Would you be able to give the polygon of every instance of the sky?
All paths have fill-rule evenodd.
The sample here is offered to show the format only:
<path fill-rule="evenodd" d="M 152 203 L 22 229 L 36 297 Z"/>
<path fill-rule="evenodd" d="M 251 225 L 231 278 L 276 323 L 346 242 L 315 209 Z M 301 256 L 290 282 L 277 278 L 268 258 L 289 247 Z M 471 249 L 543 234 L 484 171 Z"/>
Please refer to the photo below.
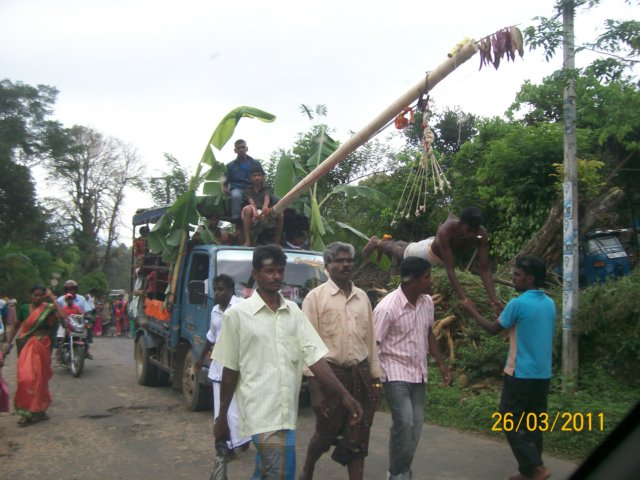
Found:
<path fill-rule="evenodd" d="M 250 156 L 267 160 L 275 150 L 292 148 L 298 134 L 308 129 L 312 123 L 300 113 L 300 105 L 325 104 L 329 112 L 325 122 L 334 129 L 333 138 L 343 142 L 361 128 L 446 59 L 446 54 L 465 37 L 479 39 L 511 24 L 524 29 L 535 16 L 552 16 L 554 0 L 450 0 L 441 2 L 360 0 L 311 2 L 306 0 L 167 1 L 163 0 L 0 0 L 0 77 L 32 85 L 45 84 L 60 90 L 52 117 L 67 126 L 83 125 L 128 143 L 136 149 L 150 177 L 165 171 L 163 153 L 172 154 L 192 174 L 214 129 L 225 114 L 242 104 L 262 109 L 278 117 L 272 124 L 243 118 L 233 137 L 247 140 Z M 526 52 L 523 59 L 478 71 L 479 55 L 473 57 L 434 88 L 430 94 L 438 108 L 457 108 L 481 116 L 502 115 L 525 80 L 537 83 L 561 65 L 561 55 L 547 63 L 540 52 Z M 579 15 L 576 20 L 577 43 L 592 38 L 603 18 L 640 18 L 640 8 L 627 6 L 623 0 L 603 0 L 603 5 L 588 15 Z M 129 191 L 124 206 L 125 225 L 137 208 L 151 206 L 150 196 Z M 232 140 L 215 158 L 226 163 L 234 158 Z M 588 56 L 578 56 L 577 67 L 586 65 Z M 38 182 L 39 195 L 44 196 L 44 182 Z M 129 238 L 125 228 L 121 240 Z"/>

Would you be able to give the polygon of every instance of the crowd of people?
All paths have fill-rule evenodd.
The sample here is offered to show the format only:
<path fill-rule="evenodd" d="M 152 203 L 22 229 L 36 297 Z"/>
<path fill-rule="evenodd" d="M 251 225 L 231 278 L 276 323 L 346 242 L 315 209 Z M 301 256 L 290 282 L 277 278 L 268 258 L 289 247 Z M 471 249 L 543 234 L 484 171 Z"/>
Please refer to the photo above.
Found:
<path fill-rule="evenodd" d="M 444 268 L 454 291 L 467 313 L 490 334 L 508 331 L 510 346 L 504 369 L 504 384 L 499 408 L 502 415 L 546 412 L 551 368 L 551 354 L 556 314 L 554 302 L 543 292 L 546 268 L 538 257 L 518 257 L 513 268 L 513 284 L 520 295 L 504 305 L 496 295 L 489 266 L 486 231 L 481 210 L 470 206 L 458 217 L 451 215 L 438 229 L 434 236 L 415 243 L 372 236 L 363 251 L 364 256 L 387 254 L 396 259 L 401 283 L 376 304 L 353 282 L 355 250 L 351 244 L 335 242 L 328 245 L 323 253 L 327 281 L 306 294 L 301 308 L 281 295 L 287 261 L 280 242 L 290 248 L 302 248 L 305 241 L 298 230 L 283 234 L 283 216 L 269 216 L 270 209 L 277 200 L 265 182 L 261 164 L 248 156 L 246 141 L 235 141 L 236 159 L 227 165 L 226 187 L 230 199 L 232 220 L 244 235 L 243 245 L 251 245 L 253 227 L 268 220 L 275 231 L 270 243 L 254 248 L 251 273 L 257 288 L 248 299 L 234 297 L 234 279 L 222 273 L 216 277 L 212 285 L 216 303 L 210 315 L 210 327 L 196 369 L 200 369 L 210 360 L 208 373 L 213 385 L 215 443 L 226 442 L 228 452 L 246 450 L 252 442 L 256 450 L 254 479 L 296 479 L 296 428 L 299 393 L 303 376 L 308 379 L 315 424 L 298 480 L 313 479 L 317 461 L 333 447 L 331 459 L 346 467 L 349 480 L 363 480 L 371 427 L 383 394 L 392 416 L 388 447 L 388 479 L 411 479 L 414 456 L 421 438 L 427 381 L 431 356 L 446 387 L 452 379 L 434 334 L 435 308 L 431 295 L 431 272 L 434 267 Z M 0 302 L 6 340 L 1 349 L 0 364 L 15 344 L 18 352 L 15 408 L 21 427 L 46 419 L 51 397 L 47 384 L 52 375 L 51 352 L 59 321 L 70 313 L 84 314 L 94 321 L 96 336 L 115 329 L 117 335 L 127 335 L 129 305 L 122 294 L 112 302 L 91 292 L 86 297 L 78 294 L 77 283 L 69 279 L 58 299 L 45 286 L 34 285 L 28 312 L 17 314 L 15 301 Z M 506 433 L 520 471 L 509 480 L 547 479 L 551 474 L 542 461 L 542 432 L 522 430 Z M 493 310 L 493 318 L 485 318 L 463 289 L 454 271 L 457 257 L 468 250 L 477 250 L 479 273 Z M 167 281 L 160 265 L 145 265 L 147 230 L 140 229 L 140 241 L 134 242 L 135 273 L 134 302 L 144 297 L 157 300 Z M 211 229 L 218 229 L 218 218 L 212 218 Z"/>
<path fill-rule="evenodd" d="M 327 246 L 323 254 L 328 280 L 305 296 L 301 310 L 280 294 L 287 259 L 279 245 L 263 245 L 254 250 L 252 274 L 258 289 L 244 301 L 233 296 L 232 280 L 221 274 L 215 281 L 217 307 L 212 313 L 207 343 L 196 367 L 201 368 L 211 350 L 212 368 L 209 373 L 215 387 L 214 435 L 217 442 L 226 441 L 229 451 L 246 449 L 251 441 L 257 450 L 254 478 L 296 479 L 296 432 L 297 400 L 302 373 L 308 377 L 316 424 L 298 480 L 312 479 L 318 459 L 333 447 L 331 459 L 347 467 L 349 480 L 363 479 L 371 425 L 383 391 L 393 419 L 389 437 L 388 479 L 411 479 L 413 459 L 421 437 L 427 381 L 429 377 L 429 355 L 435 361 L 445 386 L 452 380 L 434 335 L 435 308 L 431 295 L 431 262 L 422 256 L 404 256 L 399 265 L 400 285 L 373 308 L 367 294 L 351 282 L 355 252 L 351 244 L 336 242 Z M 513 267 L 513 283 L 520 295 L 504 306 L 488 294 L 498 311 L 492 320 L 483 317 L 469 298 L 463 297 L 463 308 L 492 335 L 506 329 L 511 337 L 510 348 L 504 370 L 505 377 L 500 412 L 514 414 L 545 411 L 551 368 L 551 348 L 555 323 L 555 305 L 543 291 L 546 267 L 538 257 L 520 257 Z M 507 438 L 520 469 L 510 480 L 547 479 L 551 474 L 542 461 L 541 432 L 508 432 Z M 479 238 L 480 226 L 475 226 L 467 236 Z"/>
<path fill-rule="evenodd" d="M 20 304 L 13 298 L 0 298 L 0 412 L 9 411 L 10 397 L 9 390 L 1 375 L 5 357 L 15 348 L 17 357 L 17 383 L 14 396 L 14 410 L 19 417 L 18 426 L 26 426 L 48 419 L 47 409 L 51 403 L 51 395 L 48 385 L 53 374 L 54 358 L 62 365 L 62 359 L 59 347 L 67 335 L 65 319 L 72 315 L 82 315 L 86 325 L 85 358 L 92 360 L 93 356 L 90 350 L 94 334 L 98 336 L 111 334 L 111 322 L 115 322 L 117 335 L 127 336 L 129 323 L 126 300 L 122 294 L 113 301 L 106 295 L 98 295 L 94 288 L 85 295 L 78 294 L 78 284 L 73 280 L 67 280 L 63 285 L 63 294 L 56 297 L 50 289 L 42 285 L 34 285 L 31 289 L 30 303 Z"/>

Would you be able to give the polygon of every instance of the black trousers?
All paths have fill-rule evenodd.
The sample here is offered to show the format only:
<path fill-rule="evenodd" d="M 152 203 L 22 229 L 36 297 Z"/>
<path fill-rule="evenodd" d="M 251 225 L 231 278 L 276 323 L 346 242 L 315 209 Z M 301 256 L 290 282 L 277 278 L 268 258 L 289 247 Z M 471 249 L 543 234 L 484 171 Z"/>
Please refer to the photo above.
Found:
<path fill-rule="evenodd" d="M 512 413 L 515 425 L 520 417 L 532 413 L 537 415 L 547 411 L 547 399 L 550 379 L 521 379 L 505 374 L 500 406 L 501 414 Z M 528 430 L 524 420 L 518 430 L 505 431 L 506 437 L 519 466 L 520 473 L 525 476 L 532 476 L 536 467 L 543 465 L 542 457 L 543 435 L 539 428 Z"/>

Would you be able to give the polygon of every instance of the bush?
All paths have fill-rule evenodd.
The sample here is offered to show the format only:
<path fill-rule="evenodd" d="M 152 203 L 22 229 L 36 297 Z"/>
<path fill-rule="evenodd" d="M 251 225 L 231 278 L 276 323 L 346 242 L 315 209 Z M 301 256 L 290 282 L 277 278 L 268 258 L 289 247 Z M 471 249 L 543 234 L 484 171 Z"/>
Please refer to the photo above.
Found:
<path fill-rule="evenodd" d="M 640 356 L 640 302 L 636 299 L 640 291 L 640 270 L 636 269 L 631 275 L 600 285 L 591 286 L 580 293 L 579 310 L 573 327 L 580 336 L 580 366 L 594 364 L 607 369 L 611 375 L 630 385 L 640 386 L 640 366 L 638 360 Z"/>

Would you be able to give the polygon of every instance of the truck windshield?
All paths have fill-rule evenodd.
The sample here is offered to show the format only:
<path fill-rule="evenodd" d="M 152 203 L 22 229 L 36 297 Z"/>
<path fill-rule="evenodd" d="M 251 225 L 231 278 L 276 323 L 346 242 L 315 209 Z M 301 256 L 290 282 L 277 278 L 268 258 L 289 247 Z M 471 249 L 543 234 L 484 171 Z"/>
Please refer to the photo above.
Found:
<path fill-rule="evenodd" d="M 284 283 L 281 292 L 284 297 L 295 302 L 300 305 L 308 292 L 327 280 L 324 271 L 324 263 L 321 255 L 305 253 L 285 252 L 287 256 L 287 265 L 285 271 Z M 250 250 L 222 250 L 217 253 L 216 274 L 227 274 L 235 280 L 235 295 L 241 298 L 248 298 L 253 292 L 255 288 L 251 274 L 251 262 L 254 252 Z"/>
<path fill-rule="evenodd" d="M 602 253 L 612 253 L 616 252 L 623 251 L 623 248 L 617 237 L 601 237 L 590 239 L 587 244 L 587 255 L 592 255 Z"/>

